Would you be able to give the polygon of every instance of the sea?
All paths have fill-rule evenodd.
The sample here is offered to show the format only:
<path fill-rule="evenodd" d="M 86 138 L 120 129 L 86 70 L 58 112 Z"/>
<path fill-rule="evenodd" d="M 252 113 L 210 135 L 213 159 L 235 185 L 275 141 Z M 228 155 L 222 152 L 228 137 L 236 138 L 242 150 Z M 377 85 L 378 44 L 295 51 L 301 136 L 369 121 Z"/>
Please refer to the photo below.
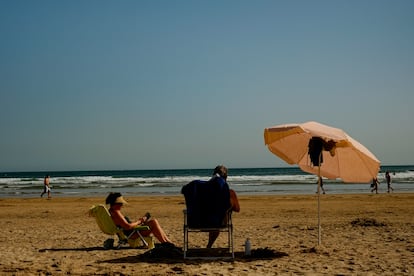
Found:
<path fill-rule="evenodd" d="M 0 172 L 0 198 L 38 198 L 43 190 L 43 180 L 45 175 L 50 175 L 50 183 L 53 197 L 104 197 L 110 192 L 118 192 L 130 196 L 165 195 L 179 195 L 183 186 L 191 181 L 196 179 L 207 180 L 211 177 L 212 169 L 167 169 L 163 170 L 131 170 L 77 171 L 24 172 Z M 280 167 L 278 168 L 229 168 L 228 184 L 239 194 L 256 195 L 265 195 L 314 194 L 317 190 L 317 176 L 302 171 L 297 167 Z M 385 179 L 385 171 L 390 171 L 392 179 L 392 185 L 394 192 L 403 193 L 414 193 L 414 164 L 405 166 L 382 166 L 378 175 L 380 193 L 387 193 L 387 187 Z M 325 179 L 323 184 L 327 194 L 350 194 L 371 193 L 370 184 L 344 183 L 339 179 L 332 180 Z"/>

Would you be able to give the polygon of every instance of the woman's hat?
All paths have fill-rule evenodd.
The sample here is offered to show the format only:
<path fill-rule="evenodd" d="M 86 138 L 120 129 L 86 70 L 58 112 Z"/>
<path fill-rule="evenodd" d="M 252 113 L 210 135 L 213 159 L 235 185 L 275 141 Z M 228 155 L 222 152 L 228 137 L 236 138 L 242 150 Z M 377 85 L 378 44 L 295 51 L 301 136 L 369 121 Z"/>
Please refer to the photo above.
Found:
<path fill-rule="evenodd" d="M 119 198 L 118 196 L 114 202 L 114 204 L 128 204 L 128 202 L 121 196 L 119 196 Z"/>
<path fill-rule="evenodd" d="M 106 200 L 106 204 L 111 204 L 109 205 L 118 204 L 128 204 L 126 200 L 122 197 L 121 193 L 115 193 L 111 192 L 107 197 Z"/>

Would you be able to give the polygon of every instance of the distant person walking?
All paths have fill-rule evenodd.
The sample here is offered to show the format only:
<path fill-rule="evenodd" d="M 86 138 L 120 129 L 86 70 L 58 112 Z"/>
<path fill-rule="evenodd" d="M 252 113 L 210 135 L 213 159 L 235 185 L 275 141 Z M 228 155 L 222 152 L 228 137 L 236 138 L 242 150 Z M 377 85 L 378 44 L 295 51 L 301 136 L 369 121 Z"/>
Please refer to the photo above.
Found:
<path fill-rule="evenodd" d="M 387 184 L 388 192 L 389 194 L 391 189 L 392 192 L 394 190 L 392 186 L 391 185 L 391 177 L 389 171 L 386 171 L 385 176 Z"/>
<path fill-rule="evenodd" d="M 42 193 L 41 192 L 41 197 L 43 197 L 43 195 L 47 193 L 48 195 L 48 199 L 52 198 L 51 197 L 50 179 L 50 178 L 49 174 L 48 176 L 47 174 L 44 179 L 44 189 Z"/>
<path fill-rule="evenodd" d="M 371 188 L 371 193 L 375 191 L 377 195 L 378 193 L 378 185 L 380 184 L 377 178 L 373 178 L 373 181 L 371 185 L 372 190 Z"/>
<path fill-rule="evenodd" d="M 325 194 L 325 190 L 323 186 L 323 181 L 322 177 L 319 177 L 320 181 L 320 188 L 323 193 L 324 194 Z M 318 181 L 317 184 L 319 184 Z M 318 193 L 317 191 L 316 193 Z"/>

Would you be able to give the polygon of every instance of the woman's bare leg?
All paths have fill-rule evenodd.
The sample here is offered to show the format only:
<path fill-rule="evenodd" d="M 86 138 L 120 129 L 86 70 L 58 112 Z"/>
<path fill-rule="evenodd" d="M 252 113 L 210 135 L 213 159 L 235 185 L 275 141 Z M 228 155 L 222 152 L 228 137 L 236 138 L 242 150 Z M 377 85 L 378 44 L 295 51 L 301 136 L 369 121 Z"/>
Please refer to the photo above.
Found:
<path fill-rule="evenodd" d="M 153 218 L 144 224 L 149 226 L 151 230 L 149 231 L 162 243 L 167 242 L 172 243 L 169 239 L 157 220 Z M 144 230 L 143 232 L 145 232 Z"/>

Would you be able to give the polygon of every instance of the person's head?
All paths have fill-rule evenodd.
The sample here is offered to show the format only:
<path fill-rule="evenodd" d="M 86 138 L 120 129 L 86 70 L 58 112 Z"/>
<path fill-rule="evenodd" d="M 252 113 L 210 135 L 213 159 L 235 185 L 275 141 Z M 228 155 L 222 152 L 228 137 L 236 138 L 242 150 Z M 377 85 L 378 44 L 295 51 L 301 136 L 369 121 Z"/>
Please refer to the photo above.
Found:
<path fill-rule="evenodd" d="M 220 176 L 225 179 L 227 179 L 228 171 L 228 170 L 225 166 L 221 165 L 219 165 L 215 167 L 213 174 L 214 175 L 218 174 Z"/>
<path fill-rule="evenodd" d="M 122 197 L 121 193 L 115 192 L 111 192 L 107 197 L 105 202 L 111 206 L 119 204 L 120 205 L 127 204 L 127 201 Z"/>

